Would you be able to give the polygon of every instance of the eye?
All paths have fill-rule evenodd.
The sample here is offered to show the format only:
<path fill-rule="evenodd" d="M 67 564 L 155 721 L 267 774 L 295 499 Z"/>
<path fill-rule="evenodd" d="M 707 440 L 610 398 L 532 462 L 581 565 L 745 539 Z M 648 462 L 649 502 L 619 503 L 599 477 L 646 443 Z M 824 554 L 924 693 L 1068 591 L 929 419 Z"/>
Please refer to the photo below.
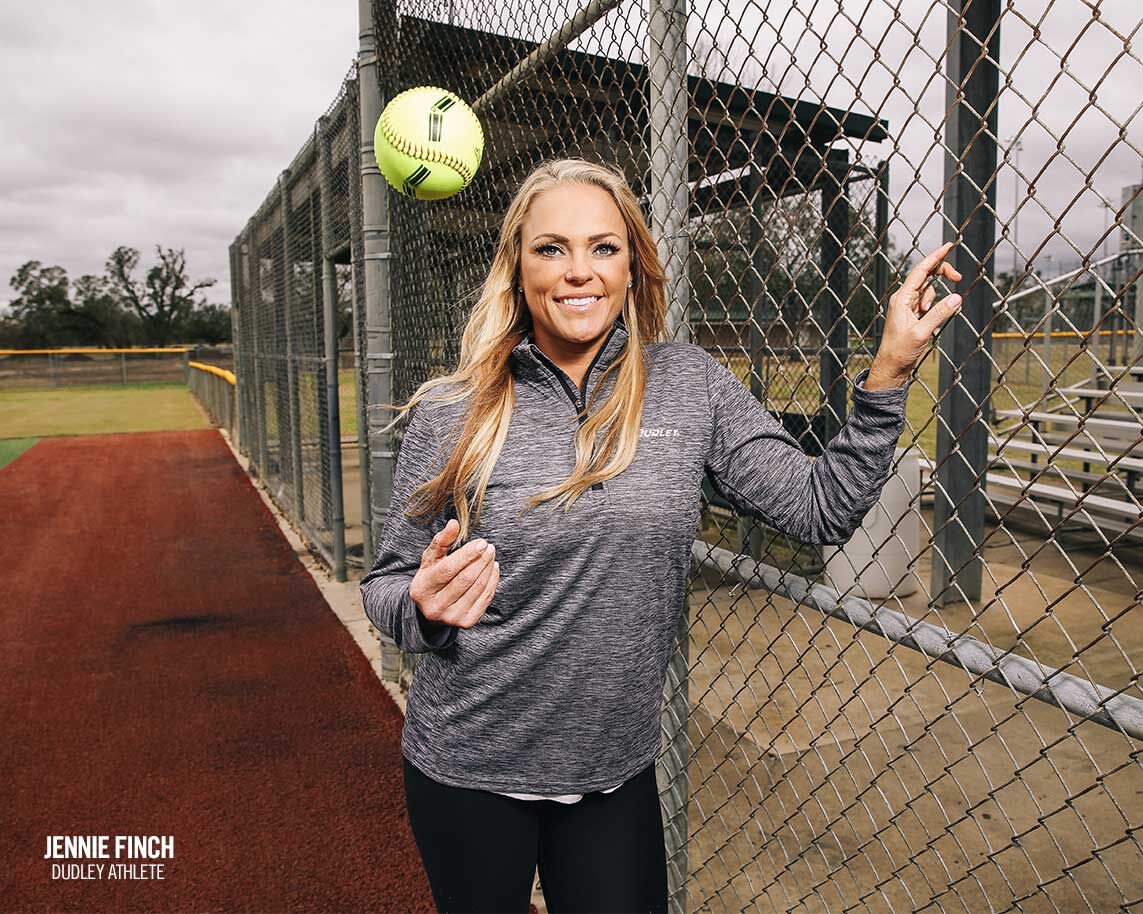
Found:
<path fill-rule="evenodd" d="M 560 252 L 559 246 L 553 243 L 543 243 L 533 248 L 534 251 L 542 256 L 549 256 L 549 252 Z M 607 242 L 602 242 L 595 247 L 595 251 L 605 250 L 608 256 L 613 255 L 619 251 L 619 247 L 615 244 Z"/>

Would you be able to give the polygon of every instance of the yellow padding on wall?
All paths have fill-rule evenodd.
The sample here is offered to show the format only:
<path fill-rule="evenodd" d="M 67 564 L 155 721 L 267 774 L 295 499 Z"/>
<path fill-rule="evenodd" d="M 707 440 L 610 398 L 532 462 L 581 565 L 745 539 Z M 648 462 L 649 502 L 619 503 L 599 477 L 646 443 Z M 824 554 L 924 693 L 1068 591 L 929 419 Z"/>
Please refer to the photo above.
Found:
<path fill-rule="evenodd" d="M 104 354 L 135 353 L 186 352 L 194 347 L 131 348 L 76 347 L 68 348 L 42 349 L 0 349 L 0 355 L 51 354 L 86 353 Z"/>
<path fill-rule="evenodd" d="M 198 369 L 218 376 L 232 385 L 236 385 L 236 375 L 230 371 L 215 366 L 193 361 L 187 363 L 189 367 Z"/>

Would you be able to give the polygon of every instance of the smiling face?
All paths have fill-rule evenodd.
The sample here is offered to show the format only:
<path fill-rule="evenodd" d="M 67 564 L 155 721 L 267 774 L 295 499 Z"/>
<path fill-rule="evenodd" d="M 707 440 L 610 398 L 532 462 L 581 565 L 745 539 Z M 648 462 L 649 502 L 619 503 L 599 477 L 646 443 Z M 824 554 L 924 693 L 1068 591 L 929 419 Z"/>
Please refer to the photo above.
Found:
<path fill-rule="evenodd" d="M 631 276 L 628 234 L 621 213 L 609 193 L 596 185 L 578 184 L 558 185 L 536 196 L 521 226 L 520 281 L 533 322 L 536 345 L 554 360 L 577 361 L 593 353 L 622 309 Z"/>

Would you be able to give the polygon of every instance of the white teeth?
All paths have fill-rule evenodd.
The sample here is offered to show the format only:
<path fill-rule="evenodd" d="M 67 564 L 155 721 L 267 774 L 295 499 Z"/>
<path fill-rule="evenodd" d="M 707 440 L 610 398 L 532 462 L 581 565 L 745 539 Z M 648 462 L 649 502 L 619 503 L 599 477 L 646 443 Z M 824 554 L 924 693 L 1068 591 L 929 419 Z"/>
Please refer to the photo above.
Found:
<path fill-rule="evenodd" d="M 590 303 L 599 299 L 599 296 L 590 296 L 583 298 L 562 298 L 561 301 L 566 304 L 573 305 L 582 305 Z"/>

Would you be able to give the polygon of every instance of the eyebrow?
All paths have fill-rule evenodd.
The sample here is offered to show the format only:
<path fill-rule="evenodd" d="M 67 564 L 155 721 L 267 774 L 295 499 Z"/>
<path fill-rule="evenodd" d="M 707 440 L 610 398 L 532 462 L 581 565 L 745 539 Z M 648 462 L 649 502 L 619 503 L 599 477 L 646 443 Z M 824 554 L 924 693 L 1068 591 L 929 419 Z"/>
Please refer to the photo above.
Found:
<path fill-rule="evenodd" d="M 531 240 L 534 242 L 540 238 L 549 237 L 562 242 L 567 242 L 570 240 L 566 237 L 555 233 L 545 232 L 536 236 Z M 588 241 L 592 242 L 609 236 L 620 237 L 614 232 L 609 231 L 593 235 L 589 237 Z"/>

